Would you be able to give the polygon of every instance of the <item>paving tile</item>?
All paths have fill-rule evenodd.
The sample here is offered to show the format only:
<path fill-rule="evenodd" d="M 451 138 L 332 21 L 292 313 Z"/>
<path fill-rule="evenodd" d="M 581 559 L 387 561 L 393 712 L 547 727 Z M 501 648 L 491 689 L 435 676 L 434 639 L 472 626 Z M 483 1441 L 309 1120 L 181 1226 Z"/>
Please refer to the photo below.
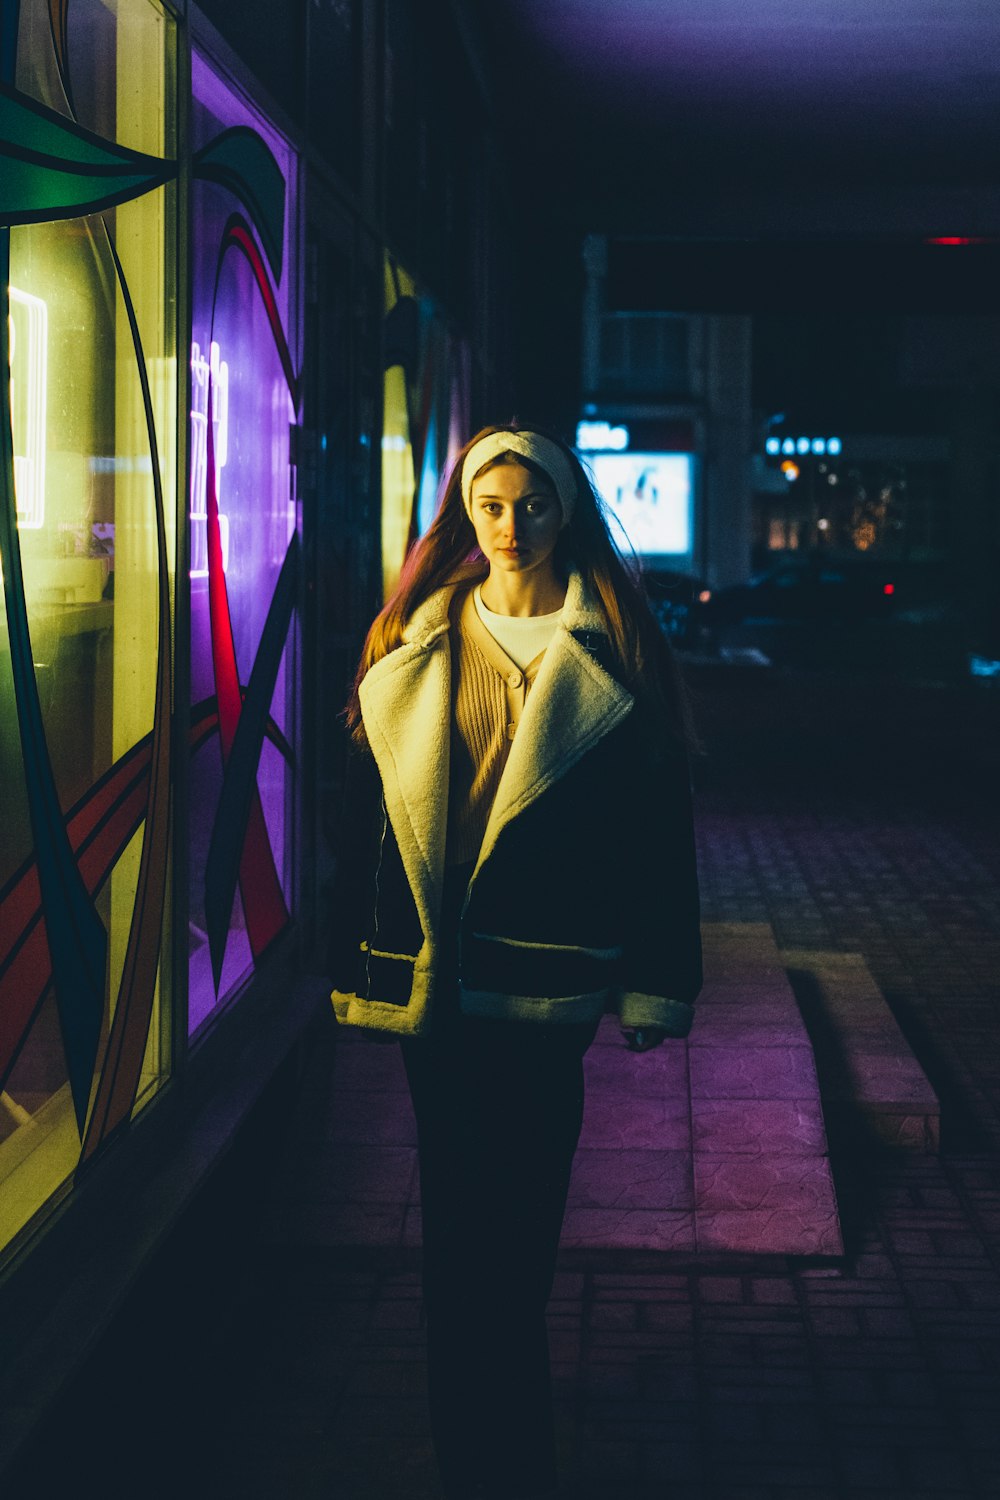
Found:
<path fill-rule="evenodd" d="M 832 1210 L 826 1219 L 819 1219 L 812 1209 L 801 1215 L 780 1209 L 698 1211 L 696 1215 L 697 1243 L 699 1252 L 712 1252 L 721 1250 L 803 1255 L 816 1254 L 839 1255 L 843 1253 L 843 1244 L 838 1216 Z"/>
<path fill-rule="evenodd" d="M 825 1224 L 838 1217 L 829 1164 L 825 1159 L 795 1155 L 780 1155 L 747 1157 L 697 1151 L 694 1160 L 695 1199 L 699 1216 L 707 1212 L 769 1209 L 804 1216 L 814 1213 Z"/>
<path fill-rule="evenodd" d="M 292 1162 L 285 1164 L 275 1193 L 291 1203 L 305 1198 L 317 1203 L 406 1203 L 411 1194 L 416 1173 L 416 1148 L 347 1143 L 323 1143 L 295 1151 Z"/>
<path fill-rule="evenodd" d="M 580 1133 L 580 1146 L 630 1151 L 647 1149 L 691 1151 L 691 1106 L 686 1087 L 681 1094 L 634 1094 L 627 1098 L 610 1091 L 599 1093 L 590 1087 L 587 1092 L 583 1115 L 583 1128 Z"/>
<path fill-rule="evenodd" d="M 690 1048 L 691 1098 L 724 1099 L 794 1100 L 819 1098 L 819 1093 L 811 1051 L 800 1047 L 763 1047 L 752 1052 L 742 1048 L 716 1046 L 712 1048 Z"/>
<path fill-rule="evenodd" d="M 786 982 L 785 970 L 776 951 L 768 953 L 755 953 L 744 945 L 738 944 L 726 951 L 720 951 L 709 955 L 713 978 L 722 982 L 754 983 L 763 988 Z"/>
<path fill-rule="evenodd" d="M 859 1335 L 862 1330 L 859 1311 L 853 1307 L 833 1308 L 818 1308 L 812 1307 L 808 1315 L 810 1327 L 815 1335 L 821 1337 L 828 1335 Z"/>
<path fill-rule="evenodd" d="M 332 1204 L 304 1202 L 291 1207 L 284 1205 L 272 1212 L 262 1236 L 267 1243 L 289 1243 L 301 1245 L 362 1246 L 398 1245 L 401 1239 L 405 1209 L 403 1204 L 346 1203 Z"/>
<path fill-rule="evenodd" d="M 772 991 L 751 1002 L 739 993 L 740 987 L 734 985 L 732 1001 L 720 999 L 703 1007 L 699 996 L 697 1029 L 692 1029 L 690 1040 L 692 1046 L 728 1045 L 733 1046 L 810 1045 L 810 1040 L 791 990 L 785 995 Z"/>
<path fill-rule="evenodd" d="M 604 1272 L 595 1269 L 585 1277 L 578 1278 L 592 1288 L 598 1297 L 608 1294 L 612 1290 L 628 1289 L 632 1294 L 638 1289 L 649 1295 L 662 1297 L 672 1292 L 686 1296 L 691 1284 L 691 1278 L 686 1274 Z"/>
<path fill-rule="evenodd" d="M 763 976 L 750 969 L 743 973 L 734 972 L 725 980 L 712 970 L 710 957 L 706 954 L 705 960 L 706 978 L 697 1000 L 695 1010 L 696 1026 L 703 1014 L 720 1007 L 725 1014 L 737 1010 L 749 1016 L 759 1014 L 763 1022 L 787 1019 L 795 1002 L 784 967 L 776 963 L 769 975 Z"/>
<path fill-rule="evenodd" d="M 612 1209 L 621 1208 L 661 1209 L 691 1213 L 694 1206 L 691 1154 L 684 1150 L 631 1150 L 624 1154 L 618 1151 L 579 1148 L 574 1159 L 568 1201 L 570 1208 L 596 1207 Z"/>
<path fill-rule="evenodd" d="M 864 1119 L 873 1137 L 890 1148 L 938 1153 L 941 1145 L 941 1127 L 937 1105 L 930 1106 L 932 1113 L 915 1112 L 911 1110 L 891 1108 L 880 1101 L 874 1105 L 866 1104 L 856 1099 L 851 1099 L 850 1109 L 854 1116 Z M 828 1112 L 836 1101 L 828 1101 Z"/>
<path fill-rule="evenodd" d="M 701 1302 L 709 1304 L 720 1303 L 742 1303 L 746 1297 L 746 1284 L 742 1277 L 703 1274 L 697 1280 L 697 1294 Z"/>
<path fill-rule="evenodd" d="M 749 1334 L 777 1341 L 798 1340 L 806 1336 L 797 1309 L 778 1307 L 741 1306 L 735 1307 L 721 1306 L 716 1308 L 703 1310 L 700 1326 L 702 1332 L 714 1335 L 734 1334 L 738 1335 Z"/>
<path fill-rule="evenodd" d="M 352 1037 L 338 1046 L 333 1069 L 333 1088 L 350 1089 L 354 1088 L 375 1089 L 406 1093 L 407 1085 L 401 1050 L 397 1043 L 356 1039 Z"/>
<path fill-rule="evenodd" d="M 900 1055 L 888 1048 L 885 1052 L 858 1050 L 846 1058 L 844 1063 L 850 1097 L 865 1103 L 908 1103 L 925 1105 L 929 1108 L 936 1106 L 937 1101 L 923 1071 L 912 1054 Z"/>
<path fill-rule="evenodd" d="M 610 1094 L 620 1107 L 634 1095 L 654 1095 L 686 1099 L 688 1092 L 687 1061 L 688 1048 L 684 1042 L 668 1041 L 661 1046 L 643 1053 L 632 1052 L 623 1045 L 590 1049 L 584 1060 L 585 1088 L 588 1094 Z"/>
<path fill-rule="evenodd" d="M 325 1139 L 339 1143 L 343 1142 L 374 1145 L 417 1145 L 416 1125 L 408 1093 L 393 1090 L 351 1089 L 335 1086 L 323 1121 L 322 1132 Z"/>
<path fill-rule="evenodd" d="M 638 1325 L 638 1308 L 634 1302 L 609 1302 L 595 1305 L 590 1314 L 589 1321 L 590 1327 L 596 1329 L 608 1328 L 623 1329 L 636 1329 Z"/>
<path fill-rule="evenodd" d="M 694 1217 L 691 1212 L 577 1207 L 567 1209 L 560 1242 L 564 1248 L 599 1247 L 695 1251 Z"/>

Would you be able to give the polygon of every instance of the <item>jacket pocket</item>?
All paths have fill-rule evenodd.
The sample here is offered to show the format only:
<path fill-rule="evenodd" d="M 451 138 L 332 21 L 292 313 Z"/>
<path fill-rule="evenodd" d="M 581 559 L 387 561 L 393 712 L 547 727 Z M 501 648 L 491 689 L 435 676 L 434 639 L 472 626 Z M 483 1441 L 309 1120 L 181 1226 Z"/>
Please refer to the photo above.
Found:
<path fill-rule="evenodd" d="M 357 993 L 363 999 L 380 1003 L 406 1006 L 411 999 L 416 956 L 388 951 L 373 946 L 363 941 L 359 947 L 360 977 Z"/>
<path fill-rule="evenodd" d="M 612 961 L 619 959 L 622 955 L 623 950 L 621 946 L 601 948 L 572 944 L 557 944 L 527 941 L 494 934 L 476 932 L 472 936 L 476 941 L 501 944 L 528 952 L 536 952 L 580 955 L 599 960 Z"/>
<path fill-rule="evenodd" d="M 598 948 L 579 944 L 544 943 L 479 932 L 463 933 L 461 948 L 461 978 L 464 988 L 501 994 L 553 999 L 595 994 L 616 985 L 622 949 L 616 946 Z"/>

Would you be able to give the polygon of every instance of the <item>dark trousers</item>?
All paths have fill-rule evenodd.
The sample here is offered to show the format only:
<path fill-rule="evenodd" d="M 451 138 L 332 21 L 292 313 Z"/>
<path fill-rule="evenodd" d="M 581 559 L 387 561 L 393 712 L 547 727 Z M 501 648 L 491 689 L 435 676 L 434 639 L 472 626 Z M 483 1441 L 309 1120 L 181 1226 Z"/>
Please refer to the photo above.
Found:
<path fill-rule="evenodd" d="M 465 1017 L 458 1013 L 455 971 L 438 993 L 433 1026 L 428 1035 L 403 1040 L 403 1054 L 417 1124 L 423 1230 L 423 1276 L 431 1430 L 445 1494 L 452 1500 L 467 1500 L 480 1480 L 497 1496 L 531 1495 L 556 1486 L 556 1465 L 545 1309 L 551 1289 L 571 1166 L 584 1112 L 582 1058 L 594 1037 L 598 1023 L 546 1025 Z M 455 931 L 463 884 L 453 877 L 446 886 L 445 931 Z"/>

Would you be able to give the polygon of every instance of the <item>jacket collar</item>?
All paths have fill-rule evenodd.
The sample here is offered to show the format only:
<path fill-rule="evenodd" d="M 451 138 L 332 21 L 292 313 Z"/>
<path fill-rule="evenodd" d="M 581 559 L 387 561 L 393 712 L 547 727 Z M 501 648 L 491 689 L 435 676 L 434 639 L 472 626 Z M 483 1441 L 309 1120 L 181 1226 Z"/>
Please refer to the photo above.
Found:
<path fill-rule="evenodd" d="M 530 806 L 626 716 L 634 704 L 633 696 L 596 661 L 590 647 L 594 637 L 607 639 L 606 617 L 577 570 L 571 571 L 562 617 L 543 657 L 526 702 L 494 800 L 472 881 L 493 851 L 504 828 Z"/>
<path fill-rule="evenodd" d="M 381 776 L 387 810 L 425 934 L 436 930 L 443 879 L 451 731 L 451 652 L 449 647 L 450 607 L 460 584 L 450 584 L 430 595 L 412 614 L 403 633 L 403 644 L 372 667 L 361 684 L 360 699 L 365 729 Z M 528 808 L 631 710 L 634 697 L 602 668 L 578 637 L 607 636 L 604 613 L 575 568 L 569 575 L 563 613 L 531 688 L 494 801 L 473 879 L 493 850 L 504 827 Z"/>

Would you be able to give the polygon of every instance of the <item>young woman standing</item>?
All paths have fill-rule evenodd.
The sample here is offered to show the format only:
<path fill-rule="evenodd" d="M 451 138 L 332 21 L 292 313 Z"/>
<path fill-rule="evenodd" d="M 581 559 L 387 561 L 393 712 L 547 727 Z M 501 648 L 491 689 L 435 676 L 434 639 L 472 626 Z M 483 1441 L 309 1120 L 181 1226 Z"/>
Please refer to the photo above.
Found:
<path fill-rule="evenodd" d="M 600 501 L 578 459 L 558 437 L 510 425 L 478 432 L 459 456 L 432 527 L 411 552 L 397 590 L 370 628 L 346 716 L 353 740 L 334 922 L 332 998 L 338 1021 L 400 1038 L 418 1130 L 431 1427 L 447 1500 L 525 1500 L 557 1494 L 557 1479 L 545 1313 L 583 1107 L 582 1059 L 606 1010 L 616 1013 L 629 1046 L 640 1051 L 688 1033 L 701 980 L 699 912 L 687 755 L 689 723 L 677 667 L 638 586 L 614 546 Z"/>

